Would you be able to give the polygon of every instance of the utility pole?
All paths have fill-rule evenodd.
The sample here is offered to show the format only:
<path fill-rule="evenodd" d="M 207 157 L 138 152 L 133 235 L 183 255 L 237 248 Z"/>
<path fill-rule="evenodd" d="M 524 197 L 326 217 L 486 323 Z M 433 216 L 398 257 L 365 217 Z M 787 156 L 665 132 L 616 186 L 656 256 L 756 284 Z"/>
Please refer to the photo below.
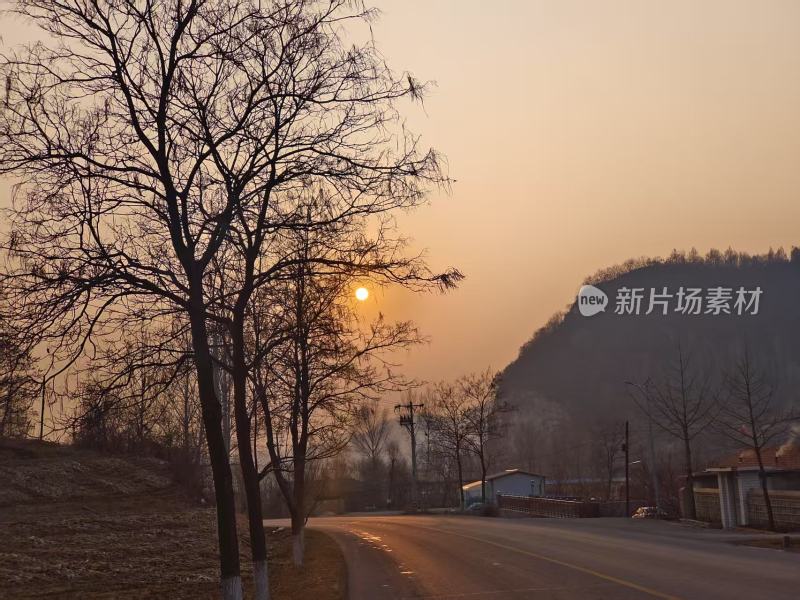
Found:
<path fill-rule="evenodd" d="M 50 372 L 53 366 L 53 359 L 50 355 L 50 348 L 45 348 L 46 352 L 50 360 L 49 365 L 42 377 L 41 386 L 41 403 L 40 412 L 39 435 L 39 440 L 42 441 L 44 437 L 44 425 L 46 405 L 47 404 L 46 397 L 47 392 L 46 388 Z M 79 373 L 76 376 L 76 388 L 79 388 Z"/>
<path fill-rule="evenodd" d="M 418 488 L 417 473 L 416 450 L 416 435 L 415 428 L 414 411 L 423 408 L 425 404 L 414 404 L 413 397 L 409 397 L 408 404 L 399 404 L 395 406 L 395 412 L 398 413 L 400 425 L 405 428 L 409 432 L 411 444 L 412 472 L 412 503 L 414 508 L 418 508 Z"/>
<path fill-rule="evenodd" d="M 42 441 L 44 433 L 44 419 L 46 400 L 46 381 L 43 377 L 41 387 L 41 402 L 40 419 L 39 436 L 39 440 Z"/>
<path fill-rule="evenodd" d="M 648 407 L 648 418 L 649 440 L 650 466 L 651 476 L 657 513 L 661 508 L 658 476 L 655 455 L 655 450 L 653 430 L 653 421 Z"/>
<path fill-rule="evenodd" d="M 625 454 L 625 516 L 630 518 L 630 504 L 629 481 L 629 423 L 626 419 L 625 426 L 625 441 L 622 448 Z"/>

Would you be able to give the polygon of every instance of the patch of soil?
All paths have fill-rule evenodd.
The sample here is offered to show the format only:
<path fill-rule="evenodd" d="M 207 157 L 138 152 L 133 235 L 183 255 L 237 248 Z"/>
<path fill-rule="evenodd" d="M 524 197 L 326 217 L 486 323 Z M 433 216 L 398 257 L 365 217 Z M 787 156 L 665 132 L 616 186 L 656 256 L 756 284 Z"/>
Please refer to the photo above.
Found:
<path fill-rule="evenodd" d="M 60 451 L 49 447 L 42 454 L 25 447 L 0 452 L 0 488 L 13 481 L 16 495 L 25 499 L 15 502 L 11 493 L 0 494 L 0 598 L 69 598 L 94 599 L 133 598 L 210 599 L 219 597 L 215 509 L 196 505 L 165 478 L 166 470 L 142 460 L 100 456 L 67 448 Z M 281 529 L 268 532 L 270 584 L 274 599 L 344 600 L 346 593 L 346 567 L 339 546 L 329 537 L 317 531 L 308 531 L 306 567 L 297 570 L 292 564 L 290 532 Z M 248 597 L 252 597 L 247 519 L 241 518 L 239 527 L 242 573 Z"/>
<path fill-rule="evenodd" d="M 306 530 L 305 536 L 306 544 L 305 563 L 302 568 L 296 568 L 292 563 L 292 554 L 291 537 L 288 530 L 273 531 L 268 533 L 270 579 L 272 598 L 283 600 L 344 600 L 346 596 L 347 569 L 344 557 L 339 546 L 330 536 L 315 530 Z"/>

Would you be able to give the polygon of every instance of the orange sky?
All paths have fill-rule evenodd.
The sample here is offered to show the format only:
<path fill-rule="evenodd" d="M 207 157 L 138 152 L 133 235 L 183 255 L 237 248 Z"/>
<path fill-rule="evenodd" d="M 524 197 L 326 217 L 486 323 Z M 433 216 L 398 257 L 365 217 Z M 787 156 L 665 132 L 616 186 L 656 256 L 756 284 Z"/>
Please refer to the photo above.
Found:
<path fill-rule="evenodd" d="M 582 279 L 595 270 L 634 256 L 667 254 L 673 248 L 733 247 L 754 252 L 800 243 L 800 167 L 800 1 L 687 0 L 683 1 L 376 0 L 383 14 L 372 30 L 390 66 L 439 83 L 422 108 L 406 110 L 409 127 L 449 157 L 450 173 L 457 181 L 449 195 L 434 194 L 431 206 L 399 220 L 418 248 L 427 248 L 434 267 L 457 266 L 469 276 L 460 289 L 445 296 L 414 297 L 395 290 L 372 294 L 364 310 L 381 310 L 391 318 L 414 318 L 433 342 L 403 358 L 409 375 L 433 380 L 487 367 L 501 368 L 515 356 L 520 345 L 555 312 L 570 302 Z M 0 30 L 7 45 L 25 38 L 19 24 L 1 23 Z M 0 202 L 7 203 L 8 186 L 0 186 Z"/>
<path fill-rule="evenodd" d="M 424 108 L 408 112 L 410 127 L 448 156 L 452 176 L 458 180 L 450 196 L 434 196 L 432 205 L 401 222 L 438 267 L 455 264 L 469 276 L 459 290 L 446 297 L 411 298 L 390 292 L 380 307 L 389 314 L 412 315 L 432 338 L 432 345 L 407 357 L 407 371 L 432 380 L 490 366 L 503 368 L 537 327 L 572 300 L 583 277 L 601 268 L 638 255 L 666 255 L 674 248 L 732 247 L 753 252 L 800 243 L 800 1 L 579 1 L 382 0 L 383 17 L 373 31 L 390 64 L 439 83 Z"/>

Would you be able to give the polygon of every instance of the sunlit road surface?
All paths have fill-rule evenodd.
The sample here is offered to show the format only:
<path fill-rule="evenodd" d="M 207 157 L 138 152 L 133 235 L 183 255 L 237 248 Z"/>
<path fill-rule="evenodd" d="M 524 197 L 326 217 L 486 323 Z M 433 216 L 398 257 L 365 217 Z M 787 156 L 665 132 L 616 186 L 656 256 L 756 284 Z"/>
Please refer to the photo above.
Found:
<path fill-rule="evenodd" d="M 331 533 L 344 549 L 349 571 L 349 597 L 353 600 L 375 600 L 411 598 L 487 600 L 520 599 L 649 599 L 654 598 L 775 600 L 800 598 L 800 554 L 776 550 L 733 545 L 725 541 L 735 539 L 729 532 L 697 529 L 674 523 L 612 519 L 499 519 L 453 516 L 397 516 L 336 517 L 312 519 L 309 526 Z"/>

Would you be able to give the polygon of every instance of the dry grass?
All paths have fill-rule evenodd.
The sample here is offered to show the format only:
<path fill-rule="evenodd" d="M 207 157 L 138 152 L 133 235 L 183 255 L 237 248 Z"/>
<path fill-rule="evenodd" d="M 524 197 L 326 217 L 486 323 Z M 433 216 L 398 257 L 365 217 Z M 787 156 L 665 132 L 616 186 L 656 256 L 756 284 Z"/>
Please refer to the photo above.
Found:
<path fill-rule="evenodd" d="M 346 566 L 341 550 L 332 538 L 318 531 L 310 530 L 306 531 L 306 562 L 302 569 L 294 568 L 291 559 L 291 543 L 288 530 L 270 533 L 268 537 L 270 548 L 271 590 L 273 598 L 283 600 L 343 600 L 346 596 Z"/>
<path fill-rule="evenodd" d="M 214 509 L 192 505 L 170 481 L 165 466 L 156 462 L 104 457 L 70 448 L 28 445 L 0 449 L 0 598 L 217 598 L 218 571 Z M 330 538 L 318 532 L 309 532 L 307 567 L 296 571 L 292 565 L 289 533 L 281 529 L 268 534 L 271 587 L 277 599 L 339 600 L 345 598 L 345 566 L 340 550 Z M 249 583 L 249 545 L 245 523 L 240 523 L 243 577 Z"/>

